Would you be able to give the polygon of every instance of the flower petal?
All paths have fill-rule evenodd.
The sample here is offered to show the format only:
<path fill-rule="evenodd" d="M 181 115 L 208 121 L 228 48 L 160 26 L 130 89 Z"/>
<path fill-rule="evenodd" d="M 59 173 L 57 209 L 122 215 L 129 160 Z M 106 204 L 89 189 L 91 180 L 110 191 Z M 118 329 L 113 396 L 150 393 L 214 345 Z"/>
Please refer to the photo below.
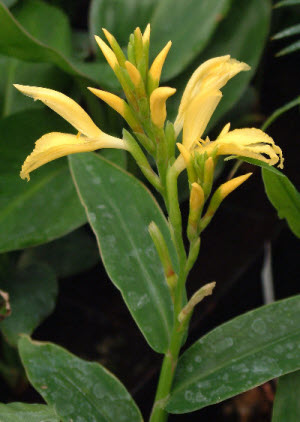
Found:
<path fill-rule="evenodd" d="M 35 100 L 39 100 L 60 115 L 81 133 L 89 137 L 94 138 L 101 137 L 103 132 L 98 128 L 86 112 L 73 100 L 67 96 L 57 91 L 50 89 L 31 86 L 26 86 L 15 84 L 15 87 L 24 94 L 31 97 Z"/>
<path fill-rule="evenodd" d="M 41 166 L 53 160 L 73 153 L 93 151 L 102 148 L 108 148 L 127 149 L 126 143 L 122 140 L 103 133 L 102 134 L 101 138 L 96 139 L 92 139 L 81 136 L 56 132 L 52 132 L 45 135 L 35 142 L 35 150 L 26 158 L 19 176 L 23 179 L 30 179 L 29 173 Z"/>
<path fill-rule="evenodd" d="M 201 93 L 192 101 L 187 110 L 184 122 L 183 131 L 183 139 L 182 144 L 189 150 L 191 150 L 196 142 L 197 142 L 202 135 L 210 119 L 218 104 L 222 97 L 222 93 L 218 90 L 214 90 L 203 94 Z"/>
<path fill-rule="evenodd" d="M 267 163 L 273 165 L 279 162 L 278 167 L 283 169 L 283 161 L 284 161 L 281 148 L 277 146 L 272 138 L 258 128 L 245 128 L 243 129 L 237 129 L 229 132 L 223 136 L 219 137 L 215 144 L 219 144 L 218 150 L 218 154 L 223 154 L 222 151 L 228 151 L 234 145 L 237 152 L 233 151 L 224 153 L 227 154 L 234 154 L 258 159 Z M 262 155 L 263 154 L 264 154 L 270 157 L 268 158 Z M 250 152 L 254 154 L 249 156 Z"/>
<path fill-rule="evenodd" d="M 175 95 L 176 89 L 168 87 L 160 87 L 155 89 L 152 93 L 150 97 L 150 102 L 151 118 L 154 124 L 159 127 L 162 128 L 164 124 L 167 115 L 166 106 L 166 101 L 170 96 Z"/>
<path fill-rule="evenodd" d="M 208 90 L 219 90 L 234 76 L 241 71 L 249 70 L 250 68 L 247 64 L 230 58 L 230 55 L 226 55 L 208 60 L 198 67 L 191 77 L 186 87 L 181 100 L 177 117 L 174 124 L 176 135 L 179 134 L 183 126 L 183 122 L 185 118 L 185 113 L 190 103 L 200 92 L 203 93 Z"/>

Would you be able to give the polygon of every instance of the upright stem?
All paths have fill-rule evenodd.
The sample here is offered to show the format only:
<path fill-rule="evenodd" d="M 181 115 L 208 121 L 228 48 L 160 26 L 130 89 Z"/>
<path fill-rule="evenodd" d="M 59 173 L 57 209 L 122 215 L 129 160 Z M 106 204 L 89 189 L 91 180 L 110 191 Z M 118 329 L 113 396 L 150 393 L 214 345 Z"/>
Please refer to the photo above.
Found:
<path fill-rule="evenodd" d="M 150 422 L 164 422 L 168 419 L 168 414 L 165 408 L 170 392 L 174 376 L 180 350 L 185 333 L 187 329 L 188 323 L 179 323 L 178 316 L 182 308 L 186 277 L 186 254 L 182 237 L 182 224 L 178 198 L 177 180 L 178 174 L 172 166 L 168 171 L 166 179 L 167 201 L 170 222 L 173 233 L 173 238 L 176 248 L 179 260 L 179 274 L 174 297 L 174 326 L 171 335 L 169 347 L 164 357 L 163 361 L 153 408 L 150 418 Z"/>

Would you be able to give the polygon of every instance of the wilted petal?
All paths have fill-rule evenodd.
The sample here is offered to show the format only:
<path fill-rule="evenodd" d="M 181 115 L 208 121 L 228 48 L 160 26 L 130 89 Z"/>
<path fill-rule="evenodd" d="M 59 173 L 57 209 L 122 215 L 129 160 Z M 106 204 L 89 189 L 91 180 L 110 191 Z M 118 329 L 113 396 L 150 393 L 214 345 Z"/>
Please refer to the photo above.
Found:
<path fill-rule="evenodd" d="M 201 93 L 192 101 L 187 110 L 183 128 L 183 139 L 182 144 L 188 149 L 192 149 L 194 145 L 199 139 L 202 135 L 208 123 L 218 104 L 222 97 L 221 91 L 215 90 L 202 95 Z"/>
<path fill-rule="evenodd" d="M 229 55 L 226 55 L 208 60 L 198 67 L 191 77 L 186 87 L 181 100 L 177 117 L 174 124 L 176 135 L 178 135 L 183 127 L 183 123 L 187 109 L 191 101 L 200 93 L 204 93 L 208 90 L 219 90 L 234 76 L 241 71 L 249 70 L 250 68 L 246 63 L 240 62 L 234 59 L 231 59 Z"/>
<path fill-rule="evenodd" d="M 35 100 L 39 100 L 60 115 L 81 133 L 89 137 L 94 138 L 101 137 L 103 132 L 97 127 L 87 113 L 73 100 L 67 96 L 57 91 L 50 89 L 31 86 L 26 86 L 15 84 L 14 86 L 24 94 L 31 97 Z"/>
<path fill-rule="evenodd" d="M 70 154 L 82 152 L 88 152 L 103 148 L 108 148 L 127 149 L 126 143 L 122 140 L 118 138 L 115 138 L 102 132 L 101 138 L 95 139 L 87 138 L 83 136 L 74 135 L 56 132 L 52 132 L 45 135 L 36 141 L 34 150 L 26 159 L 22 167 L 20 174 L 22 179 L 30 179 L 29 173 L 41 166 L 53 160 Z"/>

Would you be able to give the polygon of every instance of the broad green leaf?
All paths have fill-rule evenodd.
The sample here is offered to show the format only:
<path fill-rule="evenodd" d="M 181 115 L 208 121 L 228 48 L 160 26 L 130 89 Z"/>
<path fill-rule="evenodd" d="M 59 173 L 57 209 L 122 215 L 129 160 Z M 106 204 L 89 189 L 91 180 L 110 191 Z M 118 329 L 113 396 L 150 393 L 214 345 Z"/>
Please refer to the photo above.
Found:
<path fill-rule="evenodd" d="M 155 10 L 151 19 L 151 52 L 152 56 L 156 55 L 166 44 L 171 39 L 173 46 L 168 56 L 164 69 L 163 76 L 164 80 L 168 80 L 176 76 L 185 69 L 206 46 L 209 40 L 214 38 L 213 34 L 220 21 L 227 13 L 230 7 L 231 0 L 192 0 L 188 2 L 181 1 L 176 3 L 175 8 L 173 0 L 161 0 Z"/>
<path fill-rule="evenodd" d="M 238 0 L 233 0 L 229 13 L 219 25 L 206 48 L 196 59 L 185 74 L 180 75 L 175 81 L 177 92 L 175 96 L 169 100 L 168 115 L 168 119 L 175 119 L 182 94 L 188 80 L 195 69 L 202 63 L 210 58 L 229 54 L 234 58 L 246 62 L 251 66 L 251 70 L 246 72 L 242 72 L 234 77 L 222 90 L 223 94 L 222 100 L 213 115 L 208 127 L 208 131 L 233 107 L 245 92 L 250 81 L 257 68 L 268 34 L 271 11 L 270 3 L 266 0 L 250 0 L 246 2 L 241 2 Z"/>
<path fill-rule="evenodd" d="M 282 219 L 286 219 L 289 226 L 293 233 L 298 237 L 300 237 L 300 194 L 290 180 L 286 176 L 282 177 L 277 175 L 265 168 L 262 168 L 262 174 L 266 193 L 270 201 L 278 213 L 278 217 Z"/>
<path fill-rule="evenodd" d="M 109 67 L 106 63 L 88 63 L 78 62 L 73 59 L 67 58 L 56 49 L 45 44 L 28 33 L 18 22 L 4 5 L 0 1 L 0 54 L 17 58 L 25 61 L 36 62 L 46 62 L 54 64 L 66 72 L 73 76 L 91 80 L 96 85 L 101 84 L 107 87 L 116 87 L 115 83 L 112 78 L 112 73 Z"/>
<path fill-rule="evenodd" d="M 292 35 L 300 34 L 300 24 L 298 24 L 287 28 L 279 32 L 272 36 L 272 40 L 276 40 L 281 39 L 287 37 L 294 36 Z"/>
<path fill-rule="evenodd" d="M 1 277 L 0 284 L 1 288 L 8 292 L 12 312 L 10 316 L 0 323 L 0 329 L 8 342 L 12 345 L 17 345 L 20 334 L 31 334 L 34 330 L 53 310 L 55 306 L 58 289 L 57 281 L 54 273 L 52 269 L 46 265 L 42 264 L 34 264 L 22 269 L 17 269 L 11 273 L 8 277 Z"/>
<path fill-rule="evenodd" d="M 98 52 L 99 48 L 94 41 L 94 35 L 98 35 L 103 38 L 102 28 L 109 30 L 116 38 L 121 47 L 127 47 L 130 35 L 138 25 L 143 31 L 150 20 L 151 15 L 155 6 L 159 2 L 156 0 L 117 0 L 113 1 L 109 0 L 92 0 L 90 4 L 89 13 L 89 28 L 90 36 L 93 41 L 94 50 Z"/>
<path fill-rule="evenodd" d="M 219 56 L 229 54 L 236 59 L 245 62 L 251 66 L 251 70 L 240 74 L 236 76 L 222 89 L 223 95 L 222 99 L 212 118 L 209 127 L 212 127 L 238 100 L 245 90 L 257 68 L 265 44 L 268 38 L 271 12 L 271 3 L 267 0 L 251 0 L 243 2 L 239 0 L 233 0 L 231 8 L 227 17 L 219 26 L 210 43 L 202 55 L 200 56 L 199 63 L 210 58 Z"/>
<path fill-rule="evenodd" d="M 300 295 L 270 304 L 249 312 L 221 325 L 200 339 L 180 357 L 173 387 L 167 409 L 170 413 L 181 413 L 190 412 L 219 402 L 253 388 L 269 380 L 296 370 L 300 368 L 299 352 L 300 348 Z"/>
<path fill-rule="evenodd" d="M 276 57 L 278 57 L 295 52 L 296 51 L 300 50 L 300 40 L 297 41 L 293 43 L 281 50 L 276 54 Z"/>
<path fill-rule="evenodd" d="M 25 336 L 19 341 L 19 352 L 30 382 L 42 396 L 49 406 L 53 406 L 57 415 L 62 422 L 78 421 L 83 422 L 89 422 L 93 421 L 102 422 L 120 421 L 142 422 L 142 417 L 134 401 L 120 381 L 99 364 L 82 360 L 60 347 L 50 343 L 35 342 Z"/>
<path fill-rule="evenodd" d="M 300 399 L 299 401 L 300 393 L 300 371 L 297 371 L 280 377 L 278 381 L 276 393 L 273 410 L 272 422 L 296 422 L 300 420 Z"/>
<path fill-rule="evenodd" d="M 279 7 L 288 6 L 298 5 L 300 4 L 300 0 L 284 0 L 282 1 L 281 1 L 275 4 L 275 8 Z"/>
<path fill-rule="evenodd" d="M 49 407 L 45 405 L 32 404 L 20 403 L 16 403 L 4 404 L 0 403 L 0 421 L 3 422 L 59 422 L 59 419 L 53 410 Z"/>
<path fill-rule="evenodd" d="M 83 224 L 86 220 L 85 216 L 73 185 L 65 158 L 57 160 L 42 167 L 33 173 L 30 182 L 19 179 L 19 173 L 23 162 L 28 154 L 32 151 L 35 141 L 46 132 L 59 131 L 70 131 L 70 127 L 58 116 L 49 110 L 33 110 L 29 112 L 21 112 L 0 121 L 0 152 L 1 156 L 0 177 L 0 223 L 1 227 L 0 242 L 0 252 L 9 251 L 48 242 L 69 232 Z"/>
<path fill-rule="evenodd" d="M 17 20 L 30 35 L 42 42 L 68 56 L 70 56 L 72 51 L 71 36 L 71 27 L 67 17 L 61 10 L 40 0 L 26 0 L 23 2 L 18 4 L 14 9 L 14 15 Z"/>
<path fill-rule="evenodd" d="M 61 238 L 40 246 L 33 248 L 29 248 L 24 251 L 20 258 L 19 265 L 23 266 L 36 262 L 42 262 L 46 263 L 54 270 L 58 278 L 69 277 L 94 267 L 99 261 L 99 255 L 97 245 L 95 240 L 90 233 L 88 233 L 85 227 L 83 227 Z"/>
<path fill-rule="evenodd" d="M 133 317 L 152 348 L 159 352 L 166 352 L 169 342 L 169 338 L 173 323 L 173 308 L 169 292 L 160 262 L 153 243 L 148 232 L 148 226 L 152 220 L 159 226 L 168 244 L 175 263 L 175 253 L 166 220 L 151 194 L 137 179 L 93 153 L 70 155 L 71 170 L 80 198 L 86 210 L 88 219 L 96 236 L 105 268 L 113 283 L 119 288 L 126 303 Z"/>
<path fill-rule="evenodd" d="M 3 118 L 11 114 L 27 109 L 39 109 L 43 107 L 42 103 L 38 101 L 34 102 L 29 100 L 28 97 L 20 95 L 19 91 L 14 88 L 13 83 L 17 83 L 23 85 L 41 86 L 57 90 L 58 91 L 65 91 L 70 84 L 70 81 L 67 75 L 55 66 L 47 63 L 32 63 L 24 62 L 14 58 L 2 56 L 0 56 L 0 70 L 2 76 L 0 80 L 0 112 Z"/>

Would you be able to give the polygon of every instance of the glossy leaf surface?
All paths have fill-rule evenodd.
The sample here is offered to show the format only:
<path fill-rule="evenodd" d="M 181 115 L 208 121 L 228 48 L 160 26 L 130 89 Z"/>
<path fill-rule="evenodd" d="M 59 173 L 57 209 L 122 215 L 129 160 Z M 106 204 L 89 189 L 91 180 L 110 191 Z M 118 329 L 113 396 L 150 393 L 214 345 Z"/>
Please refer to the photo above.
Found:
<path fill-rule="evenodd" d="M 253 388 L 269 380 L 296 370 L 300 368 L 299 352 L 300 348 L 300 296 L 295 296 L 257 309 L 240 316 L 218 327 L 200 339 L 181 356 L 176 373 L 173 390 L 167 408 L 171 413 L 181 413 L 190 412 L 219 402 Z"/>
<path fill-rule="evenodd" d="M 56 302 L 56 298 L 58 291 L 58 287 L 55 273 L 47 266 L 43 264 L 36 264 L 36 263 L 24 269 L 17 269 L 8 276 L 1 278 L 0 283 L 1 288 L 8 292 L 12 314 L 0 323 L 0 329 L 8 342 L 13 346 L 17 345 L 20 334 L 31 334 L 37 327 L 54 309 Z"/>
<path fill-rule="evenodd" d="M 286 176 L 282 177 L 277 175 L 265 168 L 262 168 L 262 174 L 265 188 L 268 198 L 277 211 L 278 213 L 278 217 L 282 219 L 286 219 L 289 226 L 293 233 L 298 237 L 300 237 L 300 194 L 290 180 Z"/>
<path fill-rule="evenodd" d="M 175 254 L 166 220 L 154 199 L 147 189 L 135 178 L 94 153 L 70 156 L 71 169 L 78 192 L 87 213 L 88 219 L 97 238 L 104 265 L 109 276 L 115 285 L 119 288 L 126 303 L 131 313 L 150 345 L 158 352 L 163 352 L 168 348 L 169 337 L 173 322 L 173 307 L 160 262 L 153 243 L 148 232 L 148 226 L 152 220 L 159 226 L 165 237 L 175 261 Z"/>
<path fill-rule="evenodd" d="M 164 80 L 168 80 L 176 76 L 186 68 L 191 62 L 206 46 L 213 34 L 220 21 L 227 13 L 230 7 L 231 1 L 227 0 L 192 0 L 188 2 L 177 2 L 175 8 L 172 0 L 161 0 L 158 4 L 153 13 L 151 21 L 152 28 L 151 33 L 151 53 L 154 58 L 170 39 L 173 44 L 164 68 L 163 76 Z"/>
<path fill-rule="evenodd" d="M 58 116 L 49 110 L 34 110 L 13 115 L 1 121 L 0 126 L 1 139 L 0 146 L 1 159 L 0 176 L 0 223 L 1 227 L 0 242 L 0 252 L 9 251 L 48 242 L 73 230 L 85 222 L 86 218 L 72 182 L 65 157 L 45 165 L 33 173 L 30 182 L 25 181 L 20 179 L 19 174 L 22 164 L 28 154 L 32 151 L 35 141 L 45 133 L 55 131 L 71 131 L 69 126 Z"/>
<path fill-rule="evenodd" d="M 11 56 L 25 61 L 38 62 L 46 62 L 54 64 L 71 75 L 83 78 L 88 79 L 97 85 L 101 84 L 104 86 L 111 86 L 110 81 L 112 77 L 109 67 L 106 63 L 87 63 L 76 61 L 67 57 L 55 48 L 44 43 L 27 32 L 19 23 L 4 5 L 0 2 L 0 54 Z"/>
<path fill-rule="evenodd" d="M 59 419 L 51 408 L 45 405 L 19 403 L 1 404 L 0 402 L 0 418 L 1 422 L 59 422 Z"/>
<path fill-rule="evenodd" d="M 223 95 L 222 99 L 213 116 L 209 126 L 211 127 L 234 105 L 244 92 L 252 77 L 257 67 L 267 39 L 269 30 L 271 13 L 271 3 L 267 0 L 252 0 L 244 2 L 237 0 L 233 0 L 231 8 L 226 18 L 219 26 L 210 43 L 200 58 L 200 63 L 212 57 L 220 56 L 226 54 L 230 54 L 233 58 L 245 62 L 251 66 L 251 70 L 240 74 L 236 76 L 222 89 Z"/>
<path fill-rule="evenodd" d="M 62 422 L 78 421 L 83 422 L 89 422 L 93 421 L 102 422 L 120 421 L 142 422 L 142 418 L 138 409 L 130 395 L 120 381 L 99 364 L 85 361 L 73 355 L 61 347 L 48 343 L 35 342 L 25 336 L 19 341 L 19 352 L 28 377 L 31 383 L 49 405 L 54 407 L 57 415 Z"/>
<path fill-rule="evenodd" d="M 275 399 L 274 403 L 273 410 L 272 422 L 295 422 L 300 420 L 300 399 L 299 401 L 300 393 L 300 370 L 292 373 L 285 375 L 279 378 L 277 386 Z"/>

